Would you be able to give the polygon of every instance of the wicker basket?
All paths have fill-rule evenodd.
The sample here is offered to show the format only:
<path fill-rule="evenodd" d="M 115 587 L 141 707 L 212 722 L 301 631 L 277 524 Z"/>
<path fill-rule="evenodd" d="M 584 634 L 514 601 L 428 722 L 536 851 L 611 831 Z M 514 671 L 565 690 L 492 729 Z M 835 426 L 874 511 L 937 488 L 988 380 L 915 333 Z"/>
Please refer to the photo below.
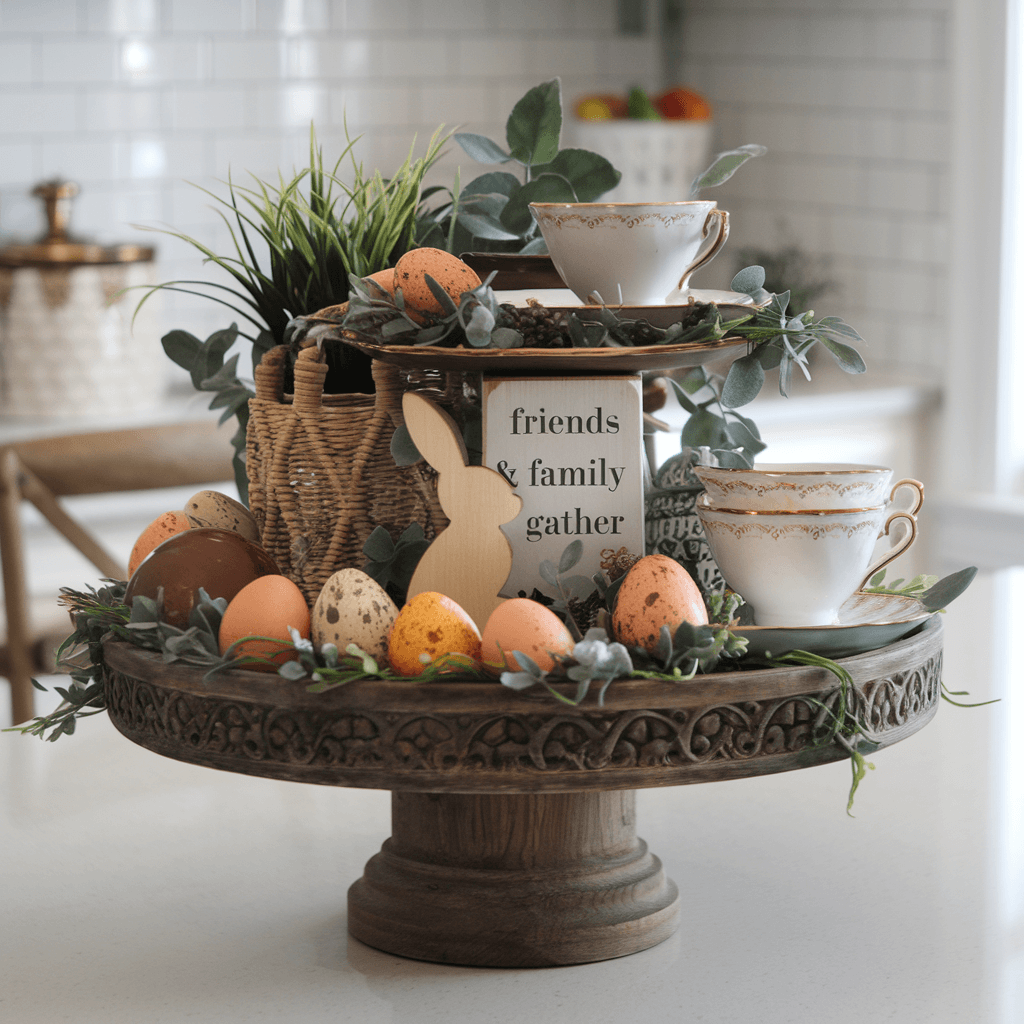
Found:
<path fill-rule="evenodd" d="M 394 367 L 375 361 L 372 368 L 377 394 L 323 394 L 327 367 L 315 345 L 301 350 L 294 366 L 294 395 L 283 395 L 288 349 L 283 345 L 265 354 L 256 370 L 256 398 L 251 400 L 246 452 L 250 508 L 260 530 L 263 545 L 285 574 L 298 585 L 311 605 L 332 573 L 347 567 L 361 568 L 367 560 L 361 549 L 375 526 L 384 526 L 395 540 L 413 521 L 421 524 L 429 538 L 448 525 L 436 497 L 433 472 L 424 464 L 399 469 L 389 451 L 393 431 L 404 422 L 401 409 L 402 392 L 412 386 L 442 400 L 447 382 L 439 373 L 412 380 Z"/>

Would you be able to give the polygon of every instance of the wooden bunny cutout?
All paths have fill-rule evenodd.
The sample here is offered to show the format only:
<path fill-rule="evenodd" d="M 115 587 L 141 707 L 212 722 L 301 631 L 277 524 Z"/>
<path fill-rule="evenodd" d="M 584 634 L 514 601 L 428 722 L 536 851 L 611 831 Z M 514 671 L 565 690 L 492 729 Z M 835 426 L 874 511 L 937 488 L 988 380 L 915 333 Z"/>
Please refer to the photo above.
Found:
<path fill-rule="evenodd" d="M 437 591 L 451 598 L 466 611 L 482 631 L 492 610 L 504 600 L 498 596 L 512 568 L 511 545 L 499 527 L 515 518 L 523 503 L 502 475 L 484 466 L 467 466 L 467 452 L 457 425 L 447 413 L 414 391 L 403 395 L 403 411 L 407 428 L 418 450 L 439 474 L 436 495 L 451 524 L 439 534 L 421 558 L 409 586 L 408 599 L 426 591 Z"/>

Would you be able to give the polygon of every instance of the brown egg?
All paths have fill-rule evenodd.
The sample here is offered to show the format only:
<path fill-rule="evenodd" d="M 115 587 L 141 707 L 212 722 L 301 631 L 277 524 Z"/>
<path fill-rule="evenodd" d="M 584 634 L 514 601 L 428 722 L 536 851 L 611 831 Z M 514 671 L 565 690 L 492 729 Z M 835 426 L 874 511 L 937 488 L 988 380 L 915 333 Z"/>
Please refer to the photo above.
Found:
<path fill-rule="evenodd" d="M 185 503 L 184 511 L 194 526 L 232 530 L 255 544 L 260 544 L 259 530 L 253 517 L 244 505 L 228 496 L 214 490 L 204 490 L 194 495 Z"/>
<path fill-rule="evenodd" d="M 142 531 L 131 552 L 128 565 L 128 577 L 130 578 L 146 556 L 160 544 L 169 538 L 191 528 L 193 524 L 185 512 L 169 511 L 159 516 Z"/>
<path fill-rule="evenodd" d="M 164 620 L 175 626 L 187 628 L 190 612 L 199 600 L 198 589 L 203 588 L 213 598 L 224 597 L 230 602 L 240 590 L 255 579 L 267 575 L 281 575 L 278 566 L 265 551 L 232 531 L 209 528 L 192 528 L 165 541 L 153 550 L 141 563 L 129 581 L 124 602 L 130 606 L 135 596 L 142 595 L 156 600 L 159 588 L 164 588 Z"/>
<path fill-rule="evenodd" d="M 247 584 L 231 600 L 221 620 L 218 639 L 220 653 L 224 654 L 235 643 L 248 636 L 262 638 L 243 641 L 235 650 L 234 657 L 255 657 L 269 659 L 270 664 L 256 662 L 243 666 L 261 671 L 276 672 L 279 665 L 298 656 L 291 642 L 290 629 L 294 629 L 303 637 L 308 639 L 310 632 L 310 614 L 304 596 L 294 582 L 282 575 L 263 575 Z"/>
<path fill-rule="evenodd" d="M 424 247 L 411 250 L 400 258 L 394 270 L 395 289 L 401 288 L 406 309 L 441 315 L 444 311 L 423 277 L 428 274 L 446 291 L 457 305 L 462 293 L 479 286 L 481 281 L 477 274 L 464 262 L 451 254 L 439 249 Z"/>
<path fill-rule="evenodd" d="M 523 669 L 512 655 L 512 651 L 518 651 L 530 658 L 544 671 L 550 671 L 555 665 L 554 655 L 570 655 L 574 646 L 572 637 L 565 625 L 549 608 L 528 598 L 513 598 L 498 605 L 491 614 L 482 633 L 481 648 L 481 659 L 489 670 L 497 673 L 504 670 L 517 671 Z"/>
<path fill-rule="evenodd" d="M 658 642 L 662 625 L 667 625 L 672 634 L 684 620 L 696 625 L 708 624 L 707 609 L 699 589 L 687 571 L 676 561 L 664 555 L 656 554 L 643 557 L 629 570 L 617 593 L 612 622 L 616 640 L 629 647 L 638 646 L 652 652 Z"/>

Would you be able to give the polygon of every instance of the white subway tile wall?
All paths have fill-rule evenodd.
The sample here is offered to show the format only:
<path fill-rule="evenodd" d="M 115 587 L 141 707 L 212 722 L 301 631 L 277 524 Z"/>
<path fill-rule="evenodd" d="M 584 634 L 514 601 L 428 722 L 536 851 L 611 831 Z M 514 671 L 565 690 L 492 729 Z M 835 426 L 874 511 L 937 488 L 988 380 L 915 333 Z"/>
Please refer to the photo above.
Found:
<path fill-rule="evenodd" d="M 40 229 L 30 186 L 45 176 L 64 175 L 82 184 L 72 223 L 75 232 L 105 241 L 141 239 L 158 247 L 161 279 L 216 278 L 193 248 L 172 238 L 144 233 L 139 226 L 169 225 L 225 253 L 232 243 L 209 198 L 187 181 L 227 194 L 217 183 L 229 175 L 243 184 L 249 171 L 275 181 L 278 171 L 306 165 L 311 120 L 329 159 L 345 146 L 344 126 L 363 137 L 355 151 L 365 167 L 397 168 L 416 136 L 419 152 L 440 123 L 503 138 L 505 117 L 523 91 L 545 79 L 560 74 L 567 101 L 593 90 L 623 92 L 633 81 L 658 85 L 659 42 L 654 28 L 640 39 L 617 36 L 616 0 L 359 0 L 0 0 L 0 236 L 32 234 Z M 203 334 L 225 325 L 233 313 L 208 301 L 168 293 L 163 306 L 165 323 Z M 450 184 L 459 163 L 471 177 L 480 169 L 453 145 L 432 180 Z"/>
<path fill-rule="evenodd" d="M 714 196 L 731 212 L 732 231 L 729 246 L 699 282 L 724 287 L 736 265 L 728 251 L 751 246 L 771 250 L 795 243 L 820 261 L 821 276 L 836 282 L 820 308 L 844 316 L 866 339 L 861 348 L 870 365 L 885 363 L 937 374 L 943 369 L 947 342 L 942 315 L 948 292 L 948 217 L 951 0 L 683 0 L 683 42 L 676 64 L 681 76 L 714 100 L 718 148 L 759 141 L 769 147 L 769 155 L 745 167 Z"/>
<path fill-rule="evenodd" d="M 185 182 L 213 188 L 229 174 L 243 183 L 248 170 L 267 178 L 305 163 L 311 119 L 328 156 L 342 152 L 346 119 L 364 166 L 388 169 L 402 162 L 415 134 L 420 148 L 440 122 L 501 138 L 507 112 L 527 88 L 557 73 L 568 101 L 590 91 L 623 92 L 630 84 L 661 87 L 664 40 L 659 33 L 656 0 L 648 2 L 648 31 L 640 38 L 617 35 L 616 0 L 154 0 L 0 0 L 0 234 L 37 231 L 30 186 L 43 176 L 63 175 L 81 182 L 74 230 L 105 241 L 139 238 L 158 245 L 163 279 L 213 277 L 192 248 L 171 238 L 143 233 L 139 225 L 171 225 L 223 252 L 231 242 L 210 198 Z M 821 260 L 823 275 L 838 282 L 823 304 L 862 330 L 867 358 L 925 370 L 941 368 L 945 346 L 940 313 L 946 289 L 950 0 L 675 0 L 684 15 L 681 50 L 671 55 L 680 79 L 706 92 L 715 106 L 718 149 L 758 140 L 771 148 L 714 195 L 732 214 L 732 240 L 698 284 L 727 285 L 740 246 L 779 248 L 793 241 Z M 166 296 L 165 322 L 203 334 L 224 324 L 231 311 L 185 295 Z M 454 146 L 432 180 L 448 183 L 460 163 L 464 180 L 478 168 Z"/>

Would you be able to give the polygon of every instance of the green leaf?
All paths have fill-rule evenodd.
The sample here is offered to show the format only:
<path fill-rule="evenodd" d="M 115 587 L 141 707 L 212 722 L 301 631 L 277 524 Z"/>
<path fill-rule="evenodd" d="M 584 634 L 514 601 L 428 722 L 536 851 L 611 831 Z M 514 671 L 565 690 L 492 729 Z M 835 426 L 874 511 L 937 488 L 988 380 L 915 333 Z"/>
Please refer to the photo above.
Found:
<path fill-rule="evenodd" d="M 558 567 L 558 574 L 561 575 L 567 572 L 579 562 L 583 553 L 583 543 L 579 540 L 575 540 L 566 547 L 561 555 Z"/>
<path fill-rule="evenodd" d="M 698 406 L 691 400 L 684 387 L 674 378 L 668 378 L 674 389 L 678 400 L 683 409 L 692 415 L 697 412 Z"/>
<path fill-rule="evenodd" d="M 528 166 L 547 163 L 553 160 L 558 152 L 562 120 L 560 80 L 556 78 L 531 89 L 517 102 L 506 123 L 506 135 L 511 157 Z"/>
<path fill-rule="evenodd" d="M 502 226 L 500 220 L 486 215 L 463 212 L 459 214 L 459 224 L 477 238 L 499 241 L 512 241 L 520 239 L 520 235 L 509 231 Z"/>
<path fill-rule="evenodd" d="M 395 430 L 390 443 L 390 450 L 397 466 L 401 467 L 410 466 L 422 461 L 423 457 L 416 446 L 406 425 L 402 424 Z"/>
<path fill-rule="evenodd" d="M 755 455 L 766 449 L 767 445 L 757 437 L 752 434 L 743 423 L 736 422 L 727 424 L 726 429 L 732 447 L 741 448 L 750 453 Z"/>
<path fill-rule="evenodd" d="M 395 552 L 395 546 L 388 531 L 382 526 L 377 526 L 368 537 L 362 549 L 364 555 L 374 561 L 385 562 L 391 559 Z"/>
<path fill-rule="evenodd" d="M 517 177 L 507 172 L 495 172 L 486 173 L 475 178 L 462 189 L 463 202 L 468 201 L 473 197 L 482 195 L 497 194 L 509 197 L 522 186 Z"/>
<path fill-rule="evenodd" d="M 519 254 L 524 255 L 548 255 L 548 249 L 546 241 L 542 236 L 538 235 L 519 250 Z"/>
<path fill-rule="evenodd" d="M 733 361 L 722 388 L 721 399 L 722 405 L 728 408 L 737 408 L 748 404 L 756 398 L 762 388 L 765 378 L 765 371 L 756 352 Z"/>
<path fill-rule="evenodd" d="M 758 346 L 755 352 L 760 363 L 765 370 L 769 370 L 777 368 L 782 360 L 783 350 L 779 346 L 769 343 Z"/>
<path fill-rule="evenodd" d="M 832 353 L 839 366 L 847 373 L 856 374 L 865 372 L 866 368 L 864 361 L 858 352 L 851 347 L 827 337 L 820 337 L 819 342 Z"/>
<path fill-rule="evenodd" d="M 457 311 L 457 306 L 446 290 L 429 274 L 424 274 L 424 280 L 435 299 L 437 300 L 441 307 L 445 316 L 453 314 Z"/>
<path fill-rule="evenodd" d="M 224 363 L 224 356 L 238 338 L 238 325 L 232 322 L 231 327 L 212 333 L 203 344 L 203 355 L 205 371 L 205 378 L 211 377 L 219 371 Z"/>
<path fill-rule="evenodd" d="M 713 453 L 718 461 L 719 466 L 723 468 L 748 469 L 753 468 L 753 460 L 744 456 L 742 453 L 724 449 L 713 449 Z"/>
<path fill-rule="evenodd" d="M 681 436 L 682 446 L 694 447 L 707 446 L 713 448 L 719 448 L 728 447 L 728 438 L 725 428 L 725 421 L 720 417 L 711 413 L 706 408 L 698 408 L 697 412 L 691 415 L 684 426 Z"/>
<path fill-rule="evenodd" d="M 615 169 L 607 159 L 595 153 L 580 149 L 568 148 L 560 151 L 551 162 L 533 169 L 533 176 L 537 178 L 540 174 L 549 173 L 560 175 L 569 180 L 576 195 L 576 202 L 592 202 L 617 185 L 621 179 L 621 173 Z"/>
<path fill-rule="evenodd" d="M 491 346 L 498 349 L 513 349 L 523 347 L 524 341 L 523 336 L 517 331 L 511 328 L 500 327 L 494 329 L 491 333 Z"/>
<path fill-rule="evenodd" d="M 473 133 L 457 133 L 452 137 L 472 159 L 484 164 L 508 162 L 512 157 L 496 143 L 487 137 Z"/>
<path fill-rule="evenodd" d="M 765 278 L 765 271 L 763 267 L 757 266 L 750 266 L 739 271 L 732 280 L 731 287 L 734 291 L 750 295 L 755 295 L 763 289 Z"/>
<path fill-rule="evenodd" d="M 942 579 L 928 590 L 921 594 L 920 599 L 928 611 L 937 611 L 946 607 L 966 590 L 974 579 L 977 573 L 977 567 L 971 566 L 958 571 Z"/>
<path fill-rule="evenodd" d="M 176 364 L 190 372 L 192 378 L 193 386 L 198 390 L 205 375 L 205 364 L 201 358 L 203 343 L 195 336 L 183 330 L 172 330 L 162 337 L 161 343 L 166 355 Z"/>
<path fill-rule="evenodd" d="M 525 236 L 533 226 L 534 222 L 529 206 L 530 202 L 575 202 L 575 196 L 571 185 L 561 176 L 545 174 L 527 183 L 510 198 L 501 215 L 501 222 L 505 227 L 521 236 Z"/>
<path fill-rule="evenodd" d="M 731 178 L 738 168 L 752 158 L 763 155 L 767 152 L 766 147 L 754 144 L 750 144 L 717 154 L 711 165 L 702 173 L 696 177 L 691 185 L 690 196 L 696 195 L 701 189 L 719 185 Z"/>

